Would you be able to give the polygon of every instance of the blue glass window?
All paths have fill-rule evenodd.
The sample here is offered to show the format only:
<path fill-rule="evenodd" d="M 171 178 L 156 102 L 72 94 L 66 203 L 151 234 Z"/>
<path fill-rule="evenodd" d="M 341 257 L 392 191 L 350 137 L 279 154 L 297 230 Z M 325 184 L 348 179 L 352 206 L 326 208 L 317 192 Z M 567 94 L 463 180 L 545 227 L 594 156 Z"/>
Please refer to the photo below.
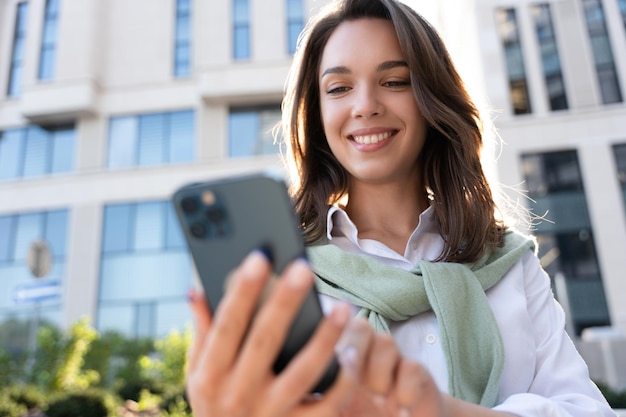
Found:
<path fill-rule="evenodd" d="M 30 246 L 36 240 L 43 235 L 43 222 L 42 213 L 26 213 L 18 215 L 17 220 L 17 233 L 15 237 L 15 243 L 13 259 L 18 260 L 26 260 Z"/>
<path fill-rule="evenodd" d="M 245 59 L 250 58 L 250 23 L 249 4 L 248 0 L 234 0 L 233 5 L 233 57 L 236 59 Z"/>
<path fill-rule="evenodd" d="M 134 238 L 133 246 L 135 250 L 139 250 L 160 249 L 165 246 L 164 243 L 165 233 L 164 228 L 166 227 L 165 218 L 165 205 L 161 202 L 149 202 L 136 205 L 136 216 Z"/>
<path fill-rule="evenodd" d="M 14 129 L 0 132 L 0 179 L 13 179 L 21 176 L 22 172 L 23 149 L 24 143 L 25 129 Z"/>
<path fill-rule="evenodd" d="M 551 110 L 556 110 L 567 109 L 568 105 L 561 67 L 557 44 L 552 21 L 550 5 L 546 3 L 542 4 L 531 5 L 531 12 L 535 25 L 536 33 L 540 48 L 544 77 L 548 93 Z"/>
<path fill-rule="evenodd" d="M 25 145 L 25 150 L 23 170 L 23 174 L 25 177 L 34 176 L 40 176 L 49 171 L 48 162 L 48 156 L 50 155 L 49 146 L 50 140 L 48 132 L 39 128 L 32 128 L 28 130 Z"/>
<path fill-rule="evenodd" d="M 561 151 L 522 155 L 522 167 L 528 189 L 533 212 L 540 214 L 547 213 L 548 220 L 535 225 L 537 238 L 539 242 L 539 256 L 542 261 L 549 259 L 549 263 L 544 262 L 543 267 L 553 279 L 560 275 L 564 277 L 566 290 L 555 295 L 560 299 L 567 297 L 571 312 L 570 320 L 577 335 L 586 327 L 610 325 L 610 321 L 604 291 L 601 272 L 597 258 L 592 227 L 576 150 Z"/>
<path fill-rule="evenodd" d="M 12 259 L 13 247 L 13 233 L 15 220 L 14 216 L 0 216 L 0 263 L 6 262 Z"/>
<path fill-rule="evenodd" d="M 185 77 L 190 75 L 191 71 L 191 7 L 190 0 L 176 0 L 176 21 L 174 53 L 174 75 L 177 77 Z"/>
<path fill-rule="evenodd" d="M 278 154 L 280 150 L 279 146 L 275 141 L 272 131 L 281 118 L 281 111 L 279 105 L 272 105 L 268 106 L 244 108 L 231 108 L 229 118 L 229 155 L 232 157 Z"/>
<path fill-rule="evenodd" d="M 54 257 L 60 257 L 65 258 L 66 254 L 66 247 L 68 224 L 68 216 L 67 211 L 61 210 L 63 211 L 58 211 L 48 212 L 45 221 L 44 233 L 43 234 L 44 239 L 48 244 Z"/>
<path fill-rule="evenodd" d="M 138 165 L 156 165 L 164 162 L 166 158 L 165 149 L 166 134 L 165 129 L 165 118 L 163 114 L 150 114 L 140 117 L 139 122 L 139 131 L 138 139 L 140 152 L 139 156 Z"/>
<path fill-rule="evenodd" d="M 23 128 L 11 129 L 0 133 L 0 179 L 13 179 L 21 177 L 29 177 L 68 172 L 74 170 L 75 146 L 75 131 L 73 127 L 59 127 L 47 129 L 36 126 L 30 126 Z"/>
<path fill-rule="evenodd" d="M 24 51 L 27 29 L 27 18 L 28 2 L 22 2 L 17 4 L 15 29 L 14 30 L 13 48 L 10 67 L 9 82 L 7 92 L 9 96 L 16 97 L 21 94 L 22 84 L 22 78 L 24 59 Z"/>
<path fill-rule="evenodd" d="M 135 116 L 123 116 L 110 119 L 109 132 L 109 148 L 108 167 L 112 169 L 129 167 L 137 165 L 137 148 L 138 126 L 139 117 Z"/>
<path fill-rule="evenodd" d="M 18 288 L 36 283 L 26 263 L 26 255 L 34 241 L 43 240 L 48 244 L 51 250 L 52 259 L 51 270 L 47 275 L 38 279 L 44 282 L 51 280 L 63 283 L 65 274 L 68 228 L 68 210 L 58 210 L 54 211 L 30 212 L 0 215 L 0 325 L 4 322 L 10 320 L 18 321 L 19 327 L 28 331 L 33 320 L 61 325 L 62 301 L 60 297 L 39 301 L 38 313 L 36 318 L 32 303 L 16 303 L 13 298 Z M 26 350 L 28 338 L 27 334 L 16 338 L 14 334 L 0 334 L 0 346 L 11 346 L 15 351 Z"/>
<path fill-rule="evenodd" d="M 41 51 L 39 65 L 39 80 L 48 80 L 54 78 L 54 70 L 56 58 L 56 49 L 58 28 L 59 6 L 60 0 L 47 0 L 46 3 L 41 46 Z"/>
<path fill-rule="evenodd" d="M 620 185 L 623 200 L 624 204 L 624 208 L 626 211 L 626 144 L 618 144 L 613 146 L 613 150 L 617 169 L 617 178 Z M 0 228 L 1 231 L 1 225 Z"/>
<path fill-rule="evenodd" d="M 516 13 L 515 9 L 501 9 L 496 12 L 498 30 L 504 48 L 507 70 L 509 81 L 509 89 L 513 113 L 517 115 L 531 113 L 531 107 L 523 56 L 519 33 Z"/>
<path fill-rule="evenodd" d="M 622 96 L 618 79 L 610 41 L 606 25 L 604 12 L 602 4 L 600 0 L 582 0 L 585 13 L 585 19 L 593 53 L 597 76 L 603 103 L 608 104 L 622 102 Z"/>
<path fill-rule="evenodd" d="M 151 166 L 163 164 L 187 162 L 194 160 L 194 153 L 195 119 L 193 110 L 183 111 L 114 117 L 110 119 L 109 132 L 108 165 L 109 169 L 120 169 L 138 166 Z"/>
<path fill-rule="evenodd" d="M 105 208 L 104 217 L 103 252 L 129 251 L 131 247 L 130 243 L 131 231 L 131 220 L 134 216 L 134 206 L 128 205 L 110 205 Z"/>
<path fill-rule="evenodd" d="M 626 0 L 618 0 L 619 7 L 624 25 L 626 29 Z"/>
<path fill-rule="evenodd" d="M 98 314 L 98 327 L 101 331 L 116 330 L 132 336 L 162 336 L 174 328 L 181 328 L 189 322 L 188 308 L 185 301 L 186 293 L 192 284 L 192 263 L 183 240 L 181 231 L 169 201 L 149 201 L 147 202 L 109 205 L 105 207 L 102 254 L 102 260 Z M 163 310 L 174 314 L 167 317 L 161 315 Z"/>
<path fill-rule="evenodd" d="M 73 170 L 74 164 L 75 134 L 74 130 L 63 129 L 61 130 L 56 130 L 51 132 L 52 137 L 51 144 L 51 162 L 50 171 L 54 173 L 67 172 Z"/>
<path fill-rule="evenodd" d="M 288 45 L 288 53 L 293 54 L 296 50 L 299 35 L 303 28 L 304 24 L 304 16 L 302 0 L 287 0 L 287 23 Z"/>
<path fill-rule="evenodd" d="M 169 122 L 169 135 L 168 146 L 166 151 L 170 162 L 174 163 L 187 162 L 194 159 L 194 113 L 191 111 L 182 111 L 178 112 L 170 113 Z"/>
<path fill-rule="evenodd" d="M 185 243 L 182 230 L 179 225 L 172 205 L 167 203 L 166 208 L 166 241 L 165 246 L 168 248 L 177 249 L 185 247 Z"/>

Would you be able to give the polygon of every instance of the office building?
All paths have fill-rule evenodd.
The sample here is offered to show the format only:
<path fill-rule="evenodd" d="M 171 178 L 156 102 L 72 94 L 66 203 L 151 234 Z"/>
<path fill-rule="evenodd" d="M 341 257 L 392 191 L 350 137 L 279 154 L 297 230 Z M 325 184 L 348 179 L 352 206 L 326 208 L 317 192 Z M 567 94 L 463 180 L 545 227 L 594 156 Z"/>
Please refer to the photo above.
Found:
<path fill-rule="evenodd" d="M 0 0 L 0 322 L 26 327 L 35 317 L 66 327 L 86 315 L 100 331 L 117 330 L 131 336 L 161 336 L 189 321 L 185 294 L 194 281 L 194 271 L 167 199 L 183 183 L 280 164 L 271 130 L 279 118 L 283 86 L 299 34 L 308 16 L 327 1 L 305 0 Z M 569 315 L 569 331 L 577 339 L 587 327 L 610 326 L 626 333 L 626 255 L 626 0 L 553 0 L 541 3 L 522 0 L 444 0 L 427 4 L 411 3 L 439 28 L 479 104 L 494 109 L 495 125 L 503 141 L 496 171 L 499 182 L 527 191 L 527 199 L 512 191 L 508 194 L 545 220 L 533 222 L 542 260 Z M 9 340 L 6 331 L 0 333 L 1 342 L 23 347 L 28 331 Z M 45 276 L 34 279 L 28 265 L 29 252 L 35 268 Z M 48 263 L 45 249 L 32 244 L 44 240 L 51 253 Z"/>

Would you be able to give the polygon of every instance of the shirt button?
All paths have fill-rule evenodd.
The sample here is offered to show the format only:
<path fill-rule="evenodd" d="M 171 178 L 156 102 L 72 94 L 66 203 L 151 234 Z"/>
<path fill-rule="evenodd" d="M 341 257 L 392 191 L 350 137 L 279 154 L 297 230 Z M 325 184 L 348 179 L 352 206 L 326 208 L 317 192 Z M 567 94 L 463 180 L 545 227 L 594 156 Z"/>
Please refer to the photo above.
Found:
<path fill-rule="evenodd" d="M 433 344 L 437 341 L 437 336 L 433 334 L 429 334 L 428 336 L 427 334 L 426 341 L 427 343 L 432 345 Z"/>

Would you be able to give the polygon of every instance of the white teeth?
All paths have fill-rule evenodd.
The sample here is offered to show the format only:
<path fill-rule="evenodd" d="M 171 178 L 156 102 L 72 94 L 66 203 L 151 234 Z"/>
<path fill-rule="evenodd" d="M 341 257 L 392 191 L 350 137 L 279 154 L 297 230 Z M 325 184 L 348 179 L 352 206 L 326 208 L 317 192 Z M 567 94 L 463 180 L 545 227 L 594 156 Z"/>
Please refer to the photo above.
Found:
<path fill-rule="evenodd" d="M 390 132 L 387 132 L 378 134 L 371 135 L 357 136 L 353 136 L 354 141 L 360 144 L 374 144 L 379 142 L 390 137 L 393 134 Z"/>

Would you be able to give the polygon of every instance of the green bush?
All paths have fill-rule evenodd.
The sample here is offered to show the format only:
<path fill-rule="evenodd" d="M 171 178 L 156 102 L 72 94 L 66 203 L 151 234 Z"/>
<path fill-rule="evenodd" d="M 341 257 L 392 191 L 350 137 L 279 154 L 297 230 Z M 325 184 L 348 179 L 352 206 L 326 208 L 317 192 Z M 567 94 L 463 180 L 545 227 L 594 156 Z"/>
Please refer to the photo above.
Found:
<path fill-rule="evenodd" d="M 37 409 L 41 410 L 45 409 L 47 402 L 46 397 L 37 387 L 28 385 L 14 385 L 4 389 L 3 393 L 5 396 L 15 403 L 25 406 L 28 410 Z"/>
<path fill-rule="evenodd" d="M 66 331 L 44 322 L 39 328 L 37 335 L 37 349 L 33 352 L 0 347 L 0 417 L 23 417 L 28 410 L 40 410 L 48 417 L 106 417 L 114 415 L 120 400 L 133 400 L 139 402 L 143 393 L 145 398 L 151 398 L 153 408 L 162 417 L 192 417 L 184 389 L 187 353 L 191 340 L 191 330 L 174 331 L 160 340 L 130 338 L 120 333 L 110 332 L 99 335 L 89 324 L 88 319 L 82 319 Z M 10 326 L 0 326 L 0 333 L 17 328 L 13 322 Z"/>
<path fill-rule="evenodd" d="M 597 385 L 608 402 L 612 408 L 617 409 L 626 409 L 626 391 L 618 392 L 610 388 L 606 384 L 598 383 Z"/>
<path fill-rule="evenodd" d="M 149 354 L 154 348 L 152 339 L 130 339 L 118 332 L 111 331 L 107 331 L 96 338 L 91 345 L 84 358 L 84 368 L 96 371 L 100 376 L 100 384 L 103 386 L 112 386 L 118 378 L 125 380 L 134 377 L 140 373 L 139 359 L 143 356 Z"/>
<path fill-rule="evenodd" d="M 165 392 L 165 387 L 163 383 L 153 378 L 139 377 L 135 377 L 128 380 L 120 381 L 115 391 L 120 398 L 124 400 L 128 400 L 139 401 L 140 397 L 142 391 L 147 391 L 152 394 L 160 395 Z"/>
<path fill-rule="evenodd" d="M 25 406 L 21 404 L 17 404 L 6 397 L 0 397 L 0 417 L 20 417 L 25 414 L 27 410 Z"/>
<path fill-rule="evenodd" d="M 53 390 L 57 372 L 63 360 L 63 354 L 66 344 L 62 331 L 58 328 L 52 325 L 44 325 L 39 328 L 37 335 L 37 348 L 34 358 L 34 362 L 29 370 L 29 382 L 34 384 L 47 391 Z"/>
<path fill-rule="evenodd" d="M 161 410 L 170 411 L 177 408 L 182 405 L 183 410 L 179 410 L 188 413 L 186 414 L 191 414 L 191 410 L 185 388 L 184 387 L 180 387 L 168 390 L 162 397 L 159 407 Z"/>
<path fill-rule="evenodd" d="M 0 387 L 5 387 L 22 381 L 24 377 L 24 371 L 27 355 L 25 352 L 17 352 L 11 353 L 3 347 L 0 347 Z"/>
<path fill-rule="evenodd" d="M 115 408 L 115 404 L 114 400 L 109 393 L 100 389 L 91 388 L 84 391 L 76 391 L 57 394 L 50 402 L 45 412 L 48 417 L 107 417 L 112 416 Z"/>

